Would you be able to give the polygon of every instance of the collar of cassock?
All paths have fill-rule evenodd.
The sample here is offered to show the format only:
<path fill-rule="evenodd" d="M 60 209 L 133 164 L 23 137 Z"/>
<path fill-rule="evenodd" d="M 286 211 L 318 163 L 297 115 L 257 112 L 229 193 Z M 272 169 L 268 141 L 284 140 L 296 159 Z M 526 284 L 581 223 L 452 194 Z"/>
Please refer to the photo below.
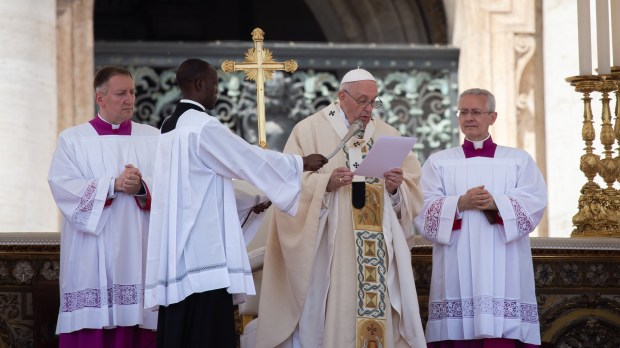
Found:
<path fill-rule="evenodd" d="M 486 157 L 493 158 L 496 150 L 497 146 L 493 141 L 491 135 L 489 134 L 486 139 L 479 141 L 471 141 L 466 138 L 462 146 L 466 158 L 477 157 Z"/>
<path fill-rule="evenodd" d="M 108 122 L 101 118 L 102 117 L 98 114 L 89 122 L 99 135 L 131 135 L 131 119 L 125 121 L 120 124 L 112 124 Z"/>

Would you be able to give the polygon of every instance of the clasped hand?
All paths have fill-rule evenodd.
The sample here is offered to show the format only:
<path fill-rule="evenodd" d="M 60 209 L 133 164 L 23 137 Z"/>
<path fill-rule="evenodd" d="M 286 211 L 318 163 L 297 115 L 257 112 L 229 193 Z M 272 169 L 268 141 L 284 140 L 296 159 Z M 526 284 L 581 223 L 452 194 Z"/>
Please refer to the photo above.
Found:
<path fill-rule="evenodd" d="M 120 191 L 129 194 L 133 195 L 137 194 L 140 190 L 142 186 L 141 174 L 139 170 L 131 164 L 127 164 L 124 169 L 120 176 L 115 179 L 115 190 L 116 192 Z"/>
<path fill-rule="evenodd" d="M 497 206 L 491 193 L 484 188 L 484 185 L 469 189 L 464 195 L 462 195 L 459 199 L 457 204 L 459 211 L 472 210 L 498 210 Z"/>

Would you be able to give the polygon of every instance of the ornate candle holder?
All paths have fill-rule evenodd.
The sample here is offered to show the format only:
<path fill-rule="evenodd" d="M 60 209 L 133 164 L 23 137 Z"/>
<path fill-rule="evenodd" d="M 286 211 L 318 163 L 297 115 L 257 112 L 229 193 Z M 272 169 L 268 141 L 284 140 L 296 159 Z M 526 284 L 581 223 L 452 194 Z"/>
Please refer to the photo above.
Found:
<path fill-rule="evenodd" d="M 602 111 L 601 118 L 602 122 L 601 131 L 601 143 L 604 149 L 603 152 L 604 158 L 600 160 L 599 174 L 608 186 L 602 190 L 603 196 L 603 201 L 601 201 L 601 211 L 603 218 L 597 232 L 598 235 L 613 236 L 620 236 L 620 195 L 613 185 L 618 177 L 619 170 L 617 158 L 613 157 L 612 147 L 616 139 L 614 129 L 611 124 L 611 117 L 609 93 L 617 90 L 617 85 L 610 74 L 599 75 L 601 82 L 595 89 L 602 94 L 601 102 L 602 104 Z M 620 125 L 616 119 L 617 126 L 620 133 Z"/>
<path fill-rule="evenodd" d="M 612 81 L 616 84 L 615 92 L 616 104 L 613 114 L 615 118 L 614 131 L 615 138 L 618 144 L 618 155 L 615 159 L 617 168 L 620 168 L 620 105 L 620 67 L 615 66 L 611 68 L 612 73 L 606 77 L 607 80 Z M 620 183 L 620 169 L 616 180 Z"/>
<path fill-rule="evenodd" d="M 616 139 L 614 129 L 611 123 L 611 117 L 609 93 L 614 92 L 617 88 L 616 82 L 611 79 L 611 75 L 600 75 L 601 83 L 596 86 L 595 90 L 602 93 L 601 104 L 602 102 L 602 111 L 601 118 L 602 122 L 601 131 L 601 143 L 604 149 L 603 152 L 604 157 L 600 163 L 599 173 L 606 183 L 608 187 L 604 190 L 609 194 L 614 190 L 613 185 L 618 175 L 618 170 L 615 159 L 613 157 L 612 147 Z"/>
<path fill-rule="evenodd" d="M 600 228 L 604 223 L 605 217 L 600 210 L 603 197 L 602 190 L 594 180 L 599 171 L 601 161 L 599 156 L 594 153 L 593 141 L 596 139 L 596 133 L 593 124 L 590 93 L 598 89 L 602 82 L 600 78 L 596 76 L 573 76 L 565 79 L 575 88 L 576 92 L 584 94 L 582 99 L 584 103 L 583 114 L 582 139 L 585 141 L 585 154 L 582 155 L 580 161 L 580 169 L 586 177 L 587 181 L 580 190 L 581 193 L 578 204 L 578 212 L 574 215 L 572 220 L 575 228 L 570 236 L 590 236 L 595 235 L 600 232 Z"/>

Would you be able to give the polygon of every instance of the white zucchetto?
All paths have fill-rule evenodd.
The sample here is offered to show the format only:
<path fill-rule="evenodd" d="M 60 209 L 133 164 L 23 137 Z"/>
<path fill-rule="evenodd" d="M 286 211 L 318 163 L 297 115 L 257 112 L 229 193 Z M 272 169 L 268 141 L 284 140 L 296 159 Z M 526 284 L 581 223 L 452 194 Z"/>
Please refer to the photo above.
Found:
<path fill-rule="evenodd" d="M 376 81 L 372 74 L 368 72 L 369 71 L 362 69 L 358 68 L 356 69 L 350 70 L 350 71 L 346 73 L 342 79 L 341 84 L 348 83 L 348 82 L 365 81 L 365 80 Z"/>

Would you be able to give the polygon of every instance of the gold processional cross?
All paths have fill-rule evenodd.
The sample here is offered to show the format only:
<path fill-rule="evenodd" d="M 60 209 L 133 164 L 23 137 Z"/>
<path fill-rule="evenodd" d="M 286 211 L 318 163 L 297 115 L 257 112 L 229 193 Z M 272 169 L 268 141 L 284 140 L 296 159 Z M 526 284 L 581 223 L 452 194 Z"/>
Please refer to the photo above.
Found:
<path fill-rule="evenodd" d="M 256 81 L 257 93 L 258 140 L 258 145 L 262 148 L 267 148 L 265 122 L 265 116 L 264 87 L 265 81 L 271 79 L 275 70 L 284 70 L 288 72 L 294 72 L 297 68 L 297 62 L 293 60 L 289 60 L 284 62 L 277 62 L 273 61 L 271 50 L 263 48 L 264 32 L 260 28 L 256 28 L 251 32 L 254 43 L 254 48 L 249 48 L 245 55 L 245 61 L 238 63 L 227 60 L 222 63 L 221 67 L 224 72 L 244 71 L 246 76 L 246 80 Z"/>

